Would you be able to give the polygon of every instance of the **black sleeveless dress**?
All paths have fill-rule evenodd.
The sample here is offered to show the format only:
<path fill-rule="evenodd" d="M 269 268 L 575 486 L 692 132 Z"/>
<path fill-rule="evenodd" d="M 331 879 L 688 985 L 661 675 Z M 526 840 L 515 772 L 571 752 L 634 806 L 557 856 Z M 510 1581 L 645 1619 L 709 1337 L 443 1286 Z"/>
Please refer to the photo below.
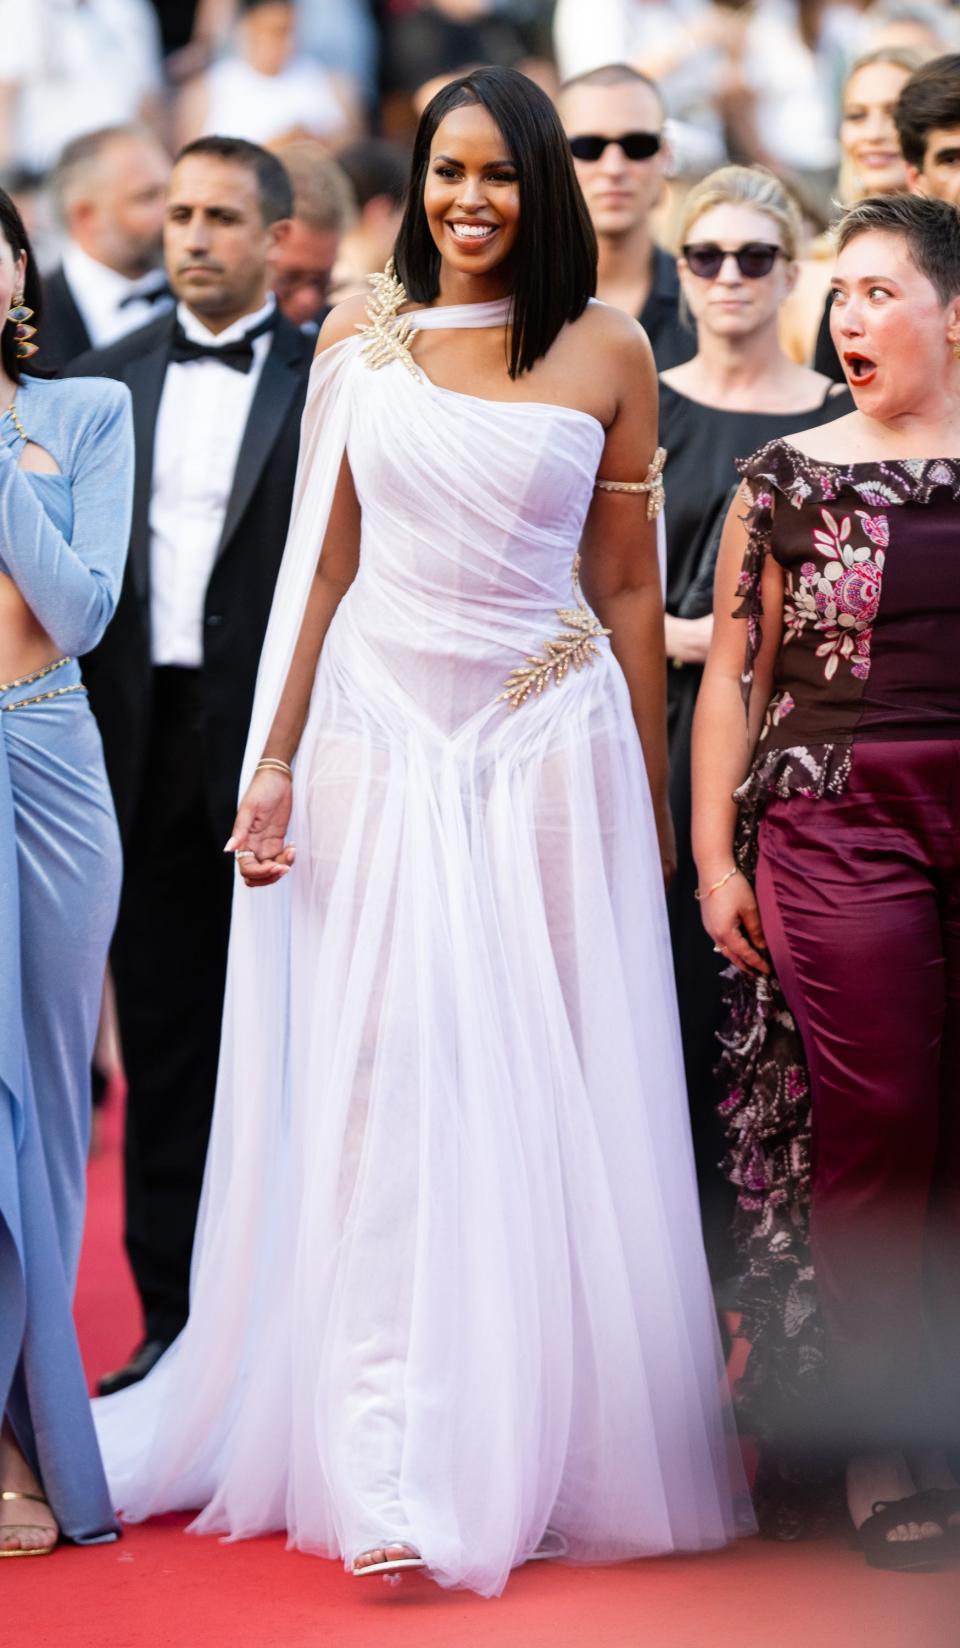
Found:
<path fill-rule="evenodd" d="M 722 965 L 703 929 L 693 892 L 698 882 L 691 847 L 691 731 L 702 666 L 668 662 L 668 728 L 670 755 L 670 799 L 677 836 L 678 869 L 668 902 L 686 1071 L 706 1248 L 715 1283 L 735 1273 L 731 1224 L 736 1196 L 719 1167 L 727 1146 L 716 1108 L 722 1095 L 713 1071 L 719 1055 L 716 1034 L 723 1014 L 719 980 Z M 712 610 L 713 570 L 726 511 L 739 481 L 735 464 L 772 440 L 828 422 L 854 409 L 849 392 L 826 393 L 819 408 L 789 413 L 731 411 L 707 406 L 680 393 L 660 380 L 660 442 L 669 451 L 665 469 L 667 560 L 666 611 L 681 617 L 701 617 Z"/>

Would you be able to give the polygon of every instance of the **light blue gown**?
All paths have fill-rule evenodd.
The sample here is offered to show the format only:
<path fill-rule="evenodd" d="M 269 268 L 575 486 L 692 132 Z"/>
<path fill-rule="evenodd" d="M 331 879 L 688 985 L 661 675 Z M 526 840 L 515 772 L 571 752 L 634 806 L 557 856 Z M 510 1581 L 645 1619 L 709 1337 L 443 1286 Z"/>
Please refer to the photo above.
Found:
<path fill-rule="evenodd" d="M 121 870 L 120 845 L 98 731 L 73 657 L 97 644 L 117 604 L 128 540 L 133 480 L 133 437 L 128 391 L 112 381 L 23 381 L 16 394 L 17 414 L 28 438 L 51 453 L 62 473 L 46 476 L 17 468 L 22 442 L 8 415 L 0 421 L 0 571 L 13 579 L 38 620 L 66 657 L 47 671 L 0 684 L 0 1407 L 41 1482 L 64 1536 L 83 1544 L 115 1537 L 116 1527 L 93 1429 L 71 1309 L 82 1232 L 90 1102 L 89 1068 L 97 1025 L 107 950 L 116 916 Z"/>

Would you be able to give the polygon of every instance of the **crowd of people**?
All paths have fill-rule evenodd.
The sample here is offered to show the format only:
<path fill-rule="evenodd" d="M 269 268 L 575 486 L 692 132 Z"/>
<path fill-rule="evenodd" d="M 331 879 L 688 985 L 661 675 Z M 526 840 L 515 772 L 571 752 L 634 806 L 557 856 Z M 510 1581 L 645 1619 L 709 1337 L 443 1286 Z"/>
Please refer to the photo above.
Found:
<path fill-rule="evenodd" d="M 190 1507 L 201 1530 L 247 1535 L 276 1528 L 364 1576 L 413 1566 L 490 1595 L 526 1559 L 605 1561 L 824 1529 L 844 1507 L 866 1559 L 879 1567 L 939 1568 L 960 1531 L 958 1037 L 960 710 L 954 674 L 960 587 L 951 548 L 960 489 L 960 64 L 954 11 L 931 3 L 717 5 L 713 0 L 324 0 L 36 0 L 10 41 L 0 111 L 0 921 L 0 1556 L 116 1537 L 118 1520 Z M 98 1034 L 114 1015 L 125 1082 L 125 1241 L 145 1320 L 142 1340 L 89 1409 L 72 1322 Z M 735 1407 L 761 1458 L 748 1495 L 722 1375 L 726 1313 L 737 1309 L 752 1348 Z"/>

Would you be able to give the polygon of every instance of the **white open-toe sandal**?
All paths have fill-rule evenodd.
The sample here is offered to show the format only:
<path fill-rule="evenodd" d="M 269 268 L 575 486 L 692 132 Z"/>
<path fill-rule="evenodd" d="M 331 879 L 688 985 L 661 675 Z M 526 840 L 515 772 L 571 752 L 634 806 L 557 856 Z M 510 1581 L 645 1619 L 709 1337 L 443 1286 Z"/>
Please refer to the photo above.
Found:
<path fill-rule="evenodd" d="M 425 1559 L 413 1553 L 409 1555 L 385 1560 L 379 1563 L 367 1564 L 358 1567 L 356 1558 L 351 1569 L 354 1577 L 361 1578 L 378 1575 L 385 1576 L 398 1575 L 406 1570 L 421 1569 L 426 1567 Z M 389 1547 L 371 1547 L 376 1549 Z"/>

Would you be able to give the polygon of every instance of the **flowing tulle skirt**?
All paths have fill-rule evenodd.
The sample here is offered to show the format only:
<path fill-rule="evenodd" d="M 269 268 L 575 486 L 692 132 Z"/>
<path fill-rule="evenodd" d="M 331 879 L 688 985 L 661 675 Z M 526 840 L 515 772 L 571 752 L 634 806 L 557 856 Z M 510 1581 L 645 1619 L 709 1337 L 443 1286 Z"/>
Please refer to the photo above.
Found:
<path fill-rule="evenodd" d="M 244 923 L 254 898 L 289 902 L 289 989 L 279 1009 L 273 979 L 230 989 L 221 1084 L 249 1095 L 214 1132 L 190 1325 L 146 1385 L 96 1406 L 111 1487 L 127 1516 L 203 1506 L 196 1529 L 243 1536 L 282 1526 L 302 1549 L 347 1557 L 394 1539 L 415 1545 L 440 1580 L 495 1593 L 550 1527 L 565 1535 L 572 1560 L 595 1561 L 719 1546 L 736 1532 L 743 1482 L 727 1422 L 724 1377 L 700 1236 L 668 940 L 652 811 L 624 682 L 605 644 L 598 664 L 516 714 L 481 709 L 452 735 L 437 730 L 437 678 L 418 706 L 379 694 L 360 592 L 343 606 L 326 645 L 295 773 L 297 868 L 278 890 L 237 895 L 234 921 Z"/>

